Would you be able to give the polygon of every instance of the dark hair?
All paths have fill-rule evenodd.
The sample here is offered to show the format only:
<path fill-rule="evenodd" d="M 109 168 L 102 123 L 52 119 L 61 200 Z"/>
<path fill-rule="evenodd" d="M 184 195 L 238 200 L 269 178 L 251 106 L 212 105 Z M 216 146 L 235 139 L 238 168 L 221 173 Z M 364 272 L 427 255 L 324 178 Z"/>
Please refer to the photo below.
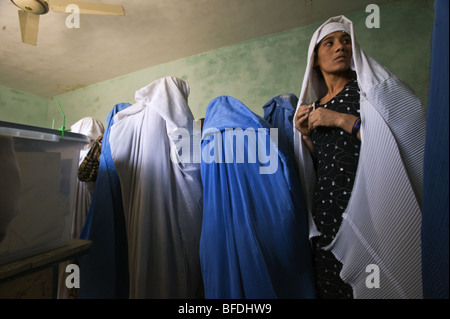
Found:
<path fill-rule="evenodd" d="M 318 64 L 317 66 L 313 66 L 313 68 L 317 75 L 319 79 L 324 79 L 323 75 L 319 66 Z M 320 45 L 322 41 L 321 41 L 315 46 L 314 51 L 314 61 L 313 65 L 315 64 L 318 54 L 318 50 Z"/>

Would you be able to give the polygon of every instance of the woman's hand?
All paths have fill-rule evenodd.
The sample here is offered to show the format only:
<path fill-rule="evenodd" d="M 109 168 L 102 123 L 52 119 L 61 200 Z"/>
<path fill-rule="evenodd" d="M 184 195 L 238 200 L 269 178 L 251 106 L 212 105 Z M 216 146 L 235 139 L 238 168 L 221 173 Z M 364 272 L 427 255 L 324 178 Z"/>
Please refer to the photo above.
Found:
<path fill-rule="evenodd" d="M 302 135 L 308 136 L 312 133 L 311 132 L 309 121 L 309 117 L 310 113 L 313 109 L 312 105 L 304 105 L 300 106 L 296 113 L 295 118 L 295 128 L 299 131 L 300 131 Z"/>
<path fill-rule="evenodd" d="M 319 107 L 314 110 L 309 114 L 308 128 L 311 132 L 318 127 L 322 126 L 329 127 L 338 127 L 339 119 L 343 114 L 323 107 Z"/>
<path fill-rule="evenodd" d="M 314 130 L 318 127 L 337 127 L 342 129 L 351 134 L 353 125 L 357 117 L 351 114 L 342 113 L 328 109 L 323 107 L 319 107 L 309 113 L 309 124 L 308 128 L 310 131 Z M 360 139 L 360 134 L 358 131 L 357 138 Z"/>

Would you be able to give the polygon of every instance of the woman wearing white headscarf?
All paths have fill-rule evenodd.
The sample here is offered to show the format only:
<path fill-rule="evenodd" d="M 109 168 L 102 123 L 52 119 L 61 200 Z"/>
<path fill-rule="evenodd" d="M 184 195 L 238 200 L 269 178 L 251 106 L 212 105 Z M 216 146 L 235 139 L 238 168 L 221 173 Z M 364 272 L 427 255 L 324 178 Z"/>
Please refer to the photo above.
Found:
<path fill-rule="evenodd" d="M 194 147 L 199 147 L 200 131 L 196 125 L 188 103 L 189 87 L 186 82 L 174 77 L 166 77 L 155 81 L 137 91 L 135 104 L 116 114 L 109 138 L 112 156 L 120 181 L 128 242 L 130 285 L 130 298 L 195 298 L 201 279 L 199 247 L 202 219 L 202 186 L 199 162 L 192 159 Z M 184 137 L 185 147 L 178 149 L 180 135 Z"/>
<path fill-rule="evenodd" d="M 362 51 L 355 40 L 352 22 L 342 15 L 327 20 L 313 35 L 308 52 L 308 61 L 294 122 L 294 145 L 301 179 L 310 217 L 310 237 L 313 244 L 319 298 L 422 298 L 420 232 L 422 191 L 423 157 L 425 137 L 425 109 L 409 87 Z"/>

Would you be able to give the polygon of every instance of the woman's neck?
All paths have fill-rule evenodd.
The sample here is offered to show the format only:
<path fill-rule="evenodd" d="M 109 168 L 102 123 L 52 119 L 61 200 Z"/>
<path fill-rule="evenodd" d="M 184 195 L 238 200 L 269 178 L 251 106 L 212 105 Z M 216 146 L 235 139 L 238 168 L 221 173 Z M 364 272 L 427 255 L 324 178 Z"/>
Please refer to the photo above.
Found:
<path fill-rule="evenodd" d="M 344 74 L 324 74 L 324 77 L 326 85 L 328 89 L 328 90 L 327 94 L 323 97 L 321 99 L 320 103 L 323 104 L 329 101 L 330 100 L 343 90 L 345 86 L 351 79 L 351 78 L 348 74 L 342 75 Z"/>

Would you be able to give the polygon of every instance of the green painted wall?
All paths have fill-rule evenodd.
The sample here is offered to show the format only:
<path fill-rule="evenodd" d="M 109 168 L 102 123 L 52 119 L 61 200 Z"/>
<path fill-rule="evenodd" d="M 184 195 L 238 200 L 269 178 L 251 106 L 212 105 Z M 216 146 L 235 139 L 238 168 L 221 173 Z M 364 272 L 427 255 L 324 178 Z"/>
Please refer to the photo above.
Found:
<path fill-rule="evenodd" d="M 191 89 L 189 103 L 195 118 L 203 117 L 207 106 L 212 99 L 221 95 L 230 95 L 240 100 L 256 113 L 262 115 L 262 106 L 275 95 L 290 93 L 299 94 L 306 64 L 307 51 L 312 34 L 323 21 L 312 25 L 256 39 L 142 70 L 48 99 L 48 112 L 47 119 L 37 118 L 35 124 L 46 126 L 55 119 L 58 126 L 62 122 L 57 101 L 59 99 L 66 113 L 66 127 L 86 116 L 94 116 L 105 123 L 106 116 L 115 104 L 123 102 L 134 103 L 134 92 L 140 88 L 161 77 L 172 75 L 178 77 L 188 82 Z M 404 0 L 380 7 L 381 23 L 380 29 L 368 29 L 365 23 L 368 13 L 361 11 L 346 15 L 354 22 L 356 37 L 362 48 L 370 55 L 388 68 L 413 88 L 420 99 L 426 105 L 428 93 L 430 46 L 434 15 L 434 0 Z M 19 111 L 25 107 L 21 104 L 18 108 L 16 123 L 24 120 Z M 0 96 L 0 118 L 3 118 L 5 105 Z M 9 119 L 14 120 L 13 112 Z M 35 97 L 40 104 L 41 99 Z"/>
<path fill-rule="evenodd" d="M 26 92 L 2 86 L 0 86 L 0 120 L 2 121 L 13 122 L 38 126 L 47 126 L 48 128 L 48 99 Z M 51 121 L 49 124 L 51 127 Z"/>

